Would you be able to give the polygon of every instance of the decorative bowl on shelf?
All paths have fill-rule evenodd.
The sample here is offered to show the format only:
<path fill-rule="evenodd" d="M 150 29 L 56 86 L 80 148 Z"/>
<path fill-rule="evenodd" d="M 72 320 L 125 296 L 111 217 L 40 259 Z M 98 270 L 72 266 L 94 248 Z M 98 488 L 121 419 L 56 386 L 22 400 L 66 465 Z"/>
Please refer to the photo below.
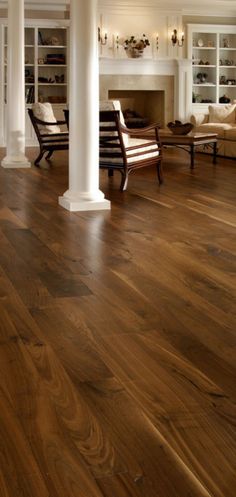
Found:
<path fill-rule="evenodd" d="M 173 134 L 180 135 L 187 135 L 193 128 L 194 127 L 192 123 L 183 123 L 180 121 L 176 120 L 173 122 L 169 122 L 167 126 Z"/>

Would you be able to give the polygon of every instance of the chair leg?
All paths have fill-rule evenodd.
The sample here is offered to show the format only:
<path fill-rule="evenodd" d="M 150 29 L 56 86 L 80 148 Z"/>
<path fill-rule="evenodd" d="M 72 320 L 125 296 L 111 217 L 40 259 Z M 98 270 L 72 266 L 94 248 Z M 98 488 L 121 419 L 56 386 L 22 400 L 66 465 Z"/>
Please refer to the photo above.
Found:
<path fill-rule="evenodd" d="M 114 173 L 114 170 L 112 169 L 108 169 L 108 177 L 113 177 Z"/>
<path fill-rule="evenodd" d="M 46 160 L 50 159 L 50 158 L 52 155 L 53 154 L 53 150 L 49 151 L 45 158 L 46 158 Z"/>
<path fill-rule="evenodd" d="M 121 191 L 125 191 L 127 189 L 128 181 L 128 172 L 124 173 L 125 172 L 121 172 L 122 176 L 121 184 L 120 185 L 120 189 Z"/>
<path fill-rule="evenodd" d="M 37 166 L 39 166 L 39 162 L 40 162 L 45 152 L 45 151 L 40 150 L 40 152 L 37 158 L 35 159 L 34 164 Z"/>
<path fill-rule="evenodd" d="M 157 164 L 157 173 L 160 186 L 163 182 L 163 176 L 162 161 L 158 161 Z"/>

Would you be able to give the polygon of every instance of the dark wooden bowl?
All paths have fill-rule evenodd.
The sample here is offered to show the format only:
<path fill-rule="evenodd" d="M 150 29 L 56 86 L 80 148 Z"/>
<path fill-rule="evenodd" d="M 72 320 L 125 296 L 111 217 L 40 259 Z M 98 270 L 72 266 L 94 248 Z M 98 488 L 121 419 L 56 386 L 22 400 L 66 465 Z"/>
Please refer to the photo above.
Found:
<path fill-rule="evenodd" d="M 173 123 L 168 123 L 168 127 L 173 134 L 180 135 L 185 135 L 189 133 L 193 128 L 194 127 L 192 123 L 177 124 Z"/>

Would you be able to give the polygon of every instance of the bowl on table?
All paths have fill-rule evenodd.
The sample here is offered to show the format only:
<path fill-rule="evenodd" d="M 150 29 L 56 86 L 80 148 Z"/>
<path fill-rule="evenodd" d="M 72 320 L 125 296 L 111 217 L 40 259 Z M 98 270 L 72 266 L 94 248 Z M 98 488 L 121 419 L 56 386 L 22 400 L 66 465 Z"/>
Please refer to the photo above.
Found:
<path fill-rule="evenodd" d="M 194 127 L 192 123 L 182 123 L 181 121 L 177 121 L 177 120 L 173 122 L 169 122 L 167 126 L 173 134 L 178 135 L 187 135 L 193 128 Z"/>

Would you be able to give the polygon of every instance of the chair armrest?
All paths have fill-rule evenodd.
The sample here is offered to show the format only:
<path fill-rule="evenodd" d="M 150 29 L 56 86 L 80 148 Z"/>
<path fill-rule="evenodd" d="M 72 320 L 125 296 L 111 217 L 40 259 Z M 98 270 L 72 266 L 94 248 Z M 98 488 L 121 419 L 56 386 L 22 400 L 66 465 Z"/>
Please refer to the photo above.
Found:
<path fill-rule="evenodd" d="M 160 127 L 160 124 L 156 123 L 152 123 L 154 124 L 150 124 L 150 125 L 143 128 L 127 128 L 127 127 L 122 125 L 121 123 L 120 127 L 121 131 L 129 135 L 136 136 L 136 137 L 141 136 L 146 133 L 148 132 L 156 129 L 158 131 Z"/>
<path fill-rule="evenodd" d="M 209 116 L 209 114 L 207 113 L 198 113 L 191 115 L 190 122 L 195 126 L 193 127 L 197 127 L 208 122 Z"/>
<path fill-rule="evenodd" d="M 60 137 L 65 138 L 69 137 L 69 132 L 63 132 L 63 131 L 59 133 L 50 133 L 40 134 L 41 138 Z"/>

